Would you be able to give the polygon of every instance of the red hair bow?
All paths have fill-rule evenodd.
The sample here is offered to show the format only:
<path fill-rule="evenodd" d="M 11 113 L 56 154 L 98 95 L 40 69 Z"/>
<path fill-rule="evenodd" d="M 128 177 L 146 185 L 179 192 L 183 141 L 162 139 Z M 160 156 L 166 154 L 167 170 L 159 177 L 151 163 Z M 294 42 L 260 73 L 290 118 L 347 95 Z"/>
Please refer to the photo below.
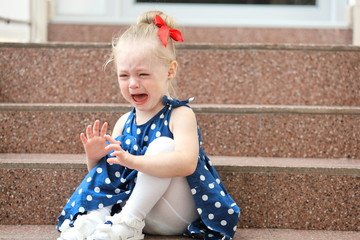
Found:
<path fill-rule="evenodd" d="M 154 21 L 155 25 L 159 27 L 158 34 L 159 37 L 164 46 L 166 47 L 167 43 L 167 40 L 169 36 L 176 41 L 181 41 L 181 42 L 185 41 L 183 40 L 181 32 L 178 30 L 169 28 L 164 21 L 159 15 L 156 15 Z"/>

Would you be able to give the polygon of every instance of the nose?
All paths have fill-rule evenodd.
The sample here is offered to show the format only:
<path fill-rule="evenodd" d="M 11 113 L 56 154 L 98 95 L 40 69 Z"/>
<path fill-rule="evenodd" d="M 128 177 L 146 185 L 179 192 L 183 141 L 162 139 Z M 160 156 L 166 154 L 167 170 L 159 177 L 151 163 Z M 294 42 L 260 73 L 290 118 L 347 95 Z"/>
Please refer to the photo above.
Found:
<path fill-rule="evenodd" d="M 139 88 L 139 83 L 137 79 L 135 78 L 130 78 L 129 87 L 129 88 L 134 89 Z"/>

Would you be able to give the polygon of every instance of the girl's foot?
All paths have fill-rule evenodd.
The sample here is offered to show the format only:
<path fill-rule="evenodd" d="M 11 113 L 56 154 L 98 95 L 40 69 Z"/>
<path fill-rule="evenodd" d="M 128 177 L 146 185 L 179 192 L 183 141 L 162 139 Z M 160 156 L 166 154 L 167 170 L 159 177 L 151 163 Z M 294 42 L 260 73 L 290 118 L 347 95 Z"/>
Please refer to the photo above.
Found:
<path fill-rule="evenodd" d="M 59 240 L 85 240 L 86 238 L 94 233 L 97 225 L 105 221 L 105 217 L 110 215 L 112 206 L 102 208 L 98 209 L 89 211 L 87 214 L 78 216 L 73 225 L 70 226 L 70 220 L 66 219 L 62 224 L 60 228 L 61 234 Z"/>
<path fill-rule="evenodd" d="M 62 232 L 59 238 L 56 239 L 58 240 L 84 240 L 86 239 L 84 235 L 77 229 L 73 227 L 71 228 L 70 228 L 64 232 Z"/>
<path fill-rule="evenodd" d="M 97 219 L 93 219 L 91 215 L 80 215 L 76 220 L 73 227 L 68 226 L 70 222 L 69 220 L 65 221 L 64 222 L 60 228 L 61 233 L 60 238 L 56 239 L 59 240 L 84 240 L 89 236 L 94 233 L 95 229 L 95 226 L 99 223 Z"/>
<path fill-rule="evenodd" d="M 144 239 L 144 235 L 142 231 L 145 225 L 144 221 L 137 220 L 136 218 L 128 216 L 124 216 L 124 214 L 120 213 L 111 217 L 107 217 L 107 222 L 104 224 L 99 224 L 96 228 L 96 232 L 86 239 L 91 240 L 139 240 Z"/>
<path fill-rule="evenodd" d="M 59 240 L 84 240 L 85 238 L 84 234 L 78 229 L 75 227 L 71 227 L 69 226 L 70 220 L 65 220 L 61 226 L 60 228 L 61 234 L 59 238 L 56 239 Z"/>

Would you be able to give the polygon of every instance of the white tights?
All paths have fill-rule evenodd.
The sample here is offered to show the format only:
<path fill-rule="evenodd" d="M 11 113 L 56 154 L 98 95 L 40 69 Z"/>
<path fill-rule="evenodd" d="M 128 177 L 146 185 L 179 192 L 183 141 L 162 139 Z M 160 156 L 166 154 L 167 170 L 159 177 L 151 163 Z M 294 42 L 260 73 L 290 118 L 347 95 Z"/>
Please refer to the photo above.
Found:
<path fill-rule="evenodd" d="M 145 225 L 144 232 L 149 234 L 170 235 L 177 235 L 183 233 L 186 228 L 190 223 L 198 218 L 198 214 L 195 205 L 189 186 L 185 177 L 165 178 L 161 178 L 138 172 L 137 181 L 132 194 L 121 211 L 140 220 L 145 219 Z M 174 150 L 174 141 L 166 137 L 159 137 L 150 144 L 145 155 L 152 155 L 169 152 Z M 103 220 L 109 213 L 111 206 L 105 211 L 100 209 L 91 211 L 87 214 Z"/>

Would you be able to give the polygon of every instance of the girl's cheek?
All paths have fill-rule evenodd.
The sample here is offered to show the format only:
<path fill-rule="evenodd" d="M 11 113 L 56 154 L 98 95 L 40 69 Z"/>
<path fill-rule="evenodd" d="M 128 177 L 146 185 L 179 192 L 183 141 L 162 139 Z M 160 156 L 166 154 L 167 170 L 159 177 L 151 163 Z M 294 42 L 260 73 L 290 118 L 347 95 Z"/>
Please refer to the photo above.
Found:
<path fill-rule="evenodd" d="M 128 91 L 128 87 L 127 86 L 123 84 L 119 84 L 120 86 L 120 90 L 122 95 L 125 97 L 129 94 Z"/>
<path fill-rule="evenodd" d="M 119 80 L 119 84 L 121 91 L 123 91 L 127 89 L 128 87 L 127 81 Z"/>

